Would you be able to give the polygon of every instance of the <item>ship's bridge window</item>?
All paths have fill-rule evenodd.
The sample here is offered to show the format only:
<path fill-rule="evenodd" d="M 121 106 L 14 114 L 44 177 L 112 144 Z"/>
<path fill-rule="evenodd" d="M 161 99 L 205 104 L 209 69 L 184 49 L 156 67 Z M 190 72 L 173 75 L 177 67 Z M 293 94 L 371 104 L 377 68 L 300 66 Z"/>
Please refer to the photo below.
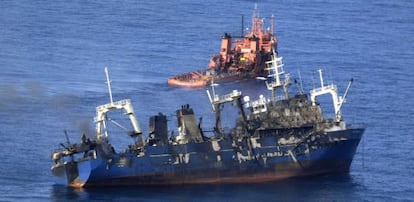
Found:
<path fill-rule="evenodd" d="M 258 106 L 253 107 L 253 113 L 257 113 L 264 112 L 267 110 L 265 105 L 256 105 Z"/>

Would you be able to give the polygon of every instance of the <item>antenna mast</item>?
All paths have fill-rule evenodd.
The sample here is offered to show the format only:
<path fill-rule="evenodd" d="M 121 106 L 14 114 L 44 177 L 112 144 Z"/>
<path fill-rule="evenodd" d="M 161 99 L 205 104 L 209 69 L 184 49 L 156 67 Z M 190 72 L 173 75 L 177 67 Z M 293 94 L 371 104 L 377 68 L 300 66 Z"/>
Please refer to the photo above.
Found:
<path fill-rule="evenodd" d="M 242 15 L 241 18 L 241 38 L 245 37 L 244 36 L 244 15 Z"/>
<path fill-rule="evenodd" d="M 252 33 L 256 35 L 258 27 L 257 28 L 257 23 L 256 23 L 258 16 L 258 12 L 257 3 L 255 3 L 255 6 L 253 14 L 252 25 Z"/>
<path fill-rule="evenodd" d="M 271 20 L 271 33 L 273 37 L 275 34 L 274 32 L 275 28 L 275 18 L 273 14 L 272 13 Z"/>

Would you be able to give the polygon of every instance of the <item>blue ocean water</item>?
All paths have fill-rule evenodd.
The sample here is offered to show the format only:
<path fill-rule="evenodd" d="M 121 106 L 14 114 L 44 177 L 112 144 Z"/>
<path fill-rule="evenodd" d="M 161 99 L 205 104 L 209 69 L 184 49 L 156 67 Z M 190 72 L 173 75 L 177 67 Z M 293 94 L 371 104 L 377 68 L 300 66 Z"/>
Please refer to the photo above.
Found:
<path fill-rule="evenodd" d="M 20 1 L 2 0 L 0 4 L 0 158 L 0 201 L 410 201 L 414 200 L 414 138 L 412 134 L 414 127 L 414 79 L 414 2 L 409 0 L 388 1 L 384 0 L 351 1 L 316 0 L 278 1 L 215 1 L 195 2 L 190 0 L 172 1 L 152 1 L 144 2 L 128 0 L 114 1 L 62 1 Z M 279 53 L 284 57 L 285 69 L 295 74 L 300 73 L 308 90 L 317 83 L 316 69 L 325 68 L 327 80 L 335 81 L 343 93 L 350 77 L 355 81 L 343 110 L 344 118 L 352 123 L 365 123 L 367 129 L 356 155 L 349 174 L 289 180 L 277 183 L 263 184 L 163 187 L 135 187 L 84 189 L 71 189 L 54 185 L 54 179 L 50 171 L 50 152 L 65 140 L 63 130 L 67 130 L 71 141 L 77 141 L 81 132 L 92 133 L 95 106 L 109 102 L 103 68 L 109 67 L 115 99 L 131 98 L 143 130 L 147 130 L 149 116 L 161 112 L 173 114 L 182 104 L 189 104 L 195 108 L 196 115 L 203 116 L 203 126 L 210 127 L 214 121 L 204 89 L 181 89 L 167 86 L 166 77 L 205 67 L 211 54 L 218 53 L 221 35 L 225 32 L 240 34 L 241 15 L 245 15 L 245 28 L 249 25 L 255 2 L 258 3 L 260 15 L 269 21 L 271 14 L 275 16 Z M 264 85 L 257 81 L 244 81 L 219 86 L 223 92 L 236 88 L 253 96 Z M 117 139 L 121 143 L 128 140 L 126 136 Z"/>

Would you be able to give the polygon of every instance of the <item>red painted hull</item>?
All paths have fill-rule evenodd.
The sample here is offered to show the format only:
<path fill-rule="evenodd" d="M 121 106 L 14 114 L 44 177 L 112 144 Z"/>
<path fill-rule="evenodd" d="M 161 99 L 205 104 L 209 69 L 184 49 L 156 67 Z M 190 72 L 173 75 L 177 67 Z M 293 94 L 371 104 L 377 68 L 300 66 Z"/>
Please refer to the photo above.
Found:
<path fill-rule="evenodd" d="M 180 79 L 176 77 L 172 77 L 167 80 L 167 83 L 172 86 L 185 87 L 194 88 L 198 88 L 205 87 L 210 80 L 210 77 L 205 77 L 201 78 L 198 80 L 191 80 L 193 79 L 187 80 L 180 80 Z"/>
<path fill-rule="evenodd" d="M 188 73 L 177 76 L 171 77 L 167 80 L 167 83 L 172 86 L 182 87 L 195 88 L 201 88 L 206 86 L 213 80 L 213 76 L 199 76 L 198 78 L 190 77 L 196 73 L 192 72 Z M 242 79 L 249 78 L 254 78 L 260 75 L 252 74 L 244 74 L 244 75 L 237 72 L 231 72 L 229 73 L 224 73 L 217 75 L 214 76 L 214 82 L 217 83 L 222 83 L 231 82 Z"/>

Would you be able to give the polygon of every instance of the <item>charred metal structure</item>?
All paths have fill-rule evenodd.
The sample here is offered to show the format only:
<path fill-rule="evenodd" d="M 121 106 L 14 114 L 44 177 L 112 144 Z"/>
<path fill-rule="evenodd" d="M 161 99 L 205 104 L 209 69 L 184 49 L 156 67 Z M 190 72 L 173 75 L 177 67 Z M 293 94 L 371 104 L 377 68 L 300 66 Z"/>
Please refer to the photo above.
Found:
<path fill-rule="evenodd" d="M 364 127 L 352 127 L 342 119 L 341 108 L 352 82 L 350 82 L 344 96 L 337 96 L 336 85 L 324 85 L 321 71 L 320 70 L 321 87 L 310 91 L 310 97 L 302 92 L 291 97 L 288 91 L 290 80 L 289 75 L 284 73 L 282 59 L 273 51 L 272 58 L 267 64 L 270 77 L 264 78 L 267 88 L 273 92 L 270 100 L 262 96 L 253 101 L 236 89 L 224 96 L 217 95 L 212 84 L 212 92 L 207 91 L 215 117 L 214 136 L 206 137 L 200 123 L 196 120 L 194 111 L 189 105 L 184 105 L 176 111 L 178 131 L 169 137 L 166 116 L 160 113 L 150 118 L 149 135 L 144 138 L 130 101 L 124 100 L 113 102 L 107 68 L 106 72 L 111 103 L 97 107 L 96 126 L 96 139 L 90 140 L 83 135 L 79 144 L 68 144 L 65 148 L 51 153 L 54 164 L 51 169 L 60 183 L 73 187 L 117 185 L 144 185 L 226 183 L 255 183 L 273 181 L 287 178 L 341 172 L 348 172 L 358 145 L 364 131 Z M 123 110 L 131 121 L 133 130 L 129 134 L 135 141 L 123 151 L 114 151 L 106 129 L 106 113 L 113 110 Z M 230 103 L 237 108 L 240 113 L 232 130 L 224 130 L 221 123 L 226 117 L 221 114 L 221 110 Z M 324 94 L 332 95 L 336 118 L 332 119 L 325 119 L 316 98 Z"/>

